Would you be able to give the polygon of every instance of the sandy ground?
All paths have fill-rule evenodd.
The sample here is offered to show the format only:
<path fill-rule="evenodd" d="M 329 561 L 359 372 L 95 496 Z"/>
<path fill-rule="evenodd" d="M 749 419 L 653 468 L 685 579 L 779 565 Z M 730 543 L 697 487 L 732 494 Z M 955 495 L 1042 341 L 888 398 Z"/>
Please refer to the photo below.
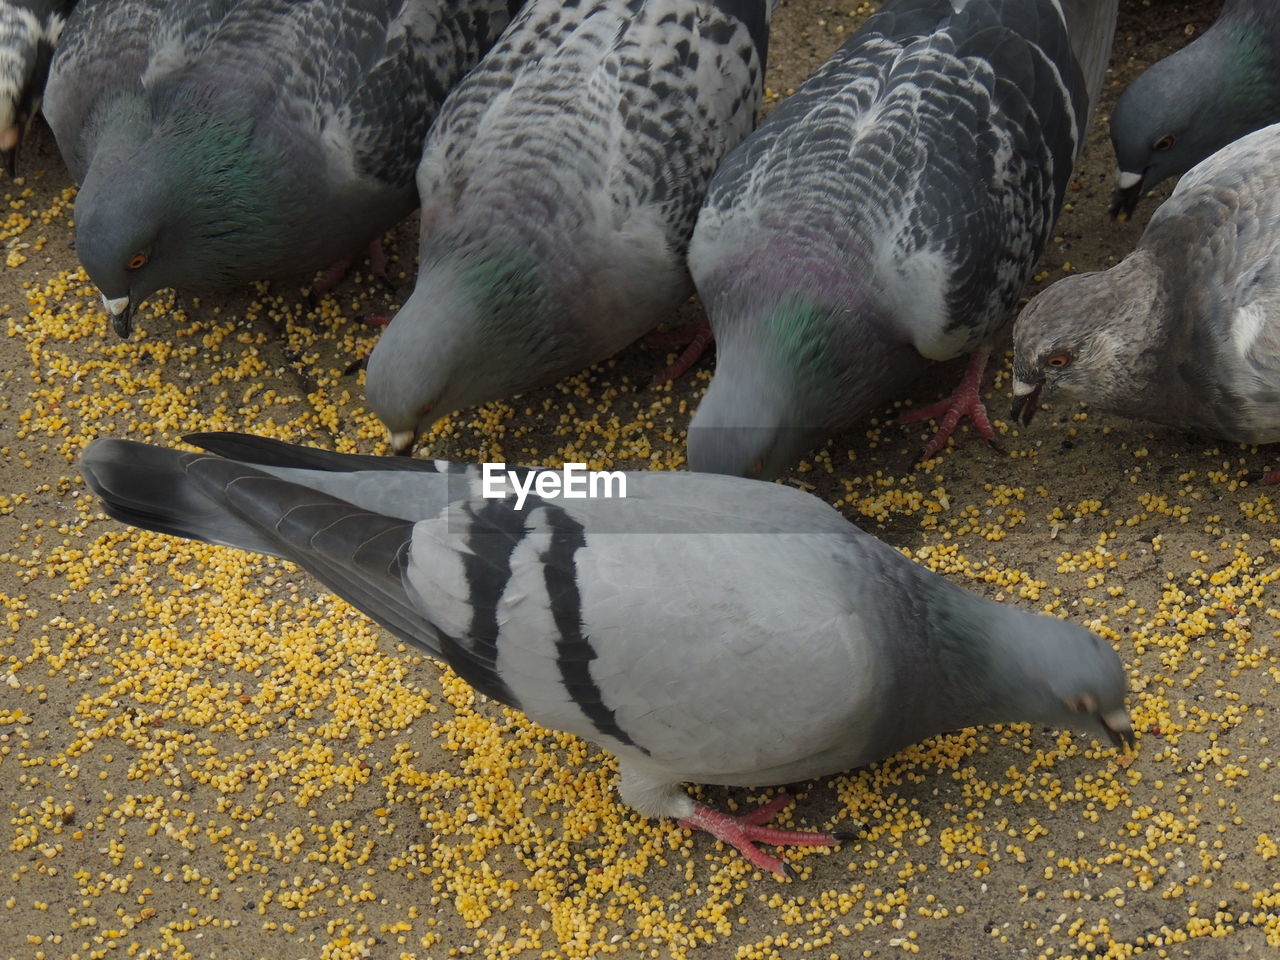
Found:
<path fill-rule="evenodd" d="M 970 730 L 938 738 L 867 769 L 791 788 L 794 825 L 866 824 L 863 840 L 838 850 L 789 853 L 801 879 L 788 884 L 758 874 L 707 838 L 635 818 L 615 802 L 609 758 L 475 697 L 450 674 L 395 644 L 286 564 L 125 530 L 100 517 L 78 478 L 73 459 L 91 436 L 125 434 L 171 443 L 189 429 L 243 429 L 369 453 L 383 448 L 378 424 L 360 408 L 360 376 L 342 372 L 377 336 L 359 317 L 395 304 L 411 287 L 413 242 L 397 244 L 401 282 L 393 291 L 352 279 L 319 304 L 290 284 L 144 311 L 132 343 L 114 340 L 74 259 L 67 178 L 44 131 L 25 156 L 26 184 L 10 186 L 0 298 L 9 331 L 0 350 L 0 722 L 0 958 L 687 957 L 1130 957 L 1274 956 L 1280 945 L 1280 833 L 1270 734 L 1275 727 L 1278 519 L 1273 492 L 1246 482 L 1273 454 L 1212 443 L 1054 403 L 1024 432 L 1004 424 L 1006 457 L 970 437 L 918 471 L 911 463 L 926 431 L 876 423 L 831 445 L 788 479 L 813 486 L 854 520 L 957 582 L 1021 607 L 1064 614 L 1106 635 L 1128 666 L 1140 749 L 1130 758 L 1055 731 L 1017 727 Z M 455 417 L 432 437 L 431 452 L 471 458 L 678 467 L 688 415 L 709 376 L 710 362 L 669 392 L 638 387 L 664 358 L 638 346 L 608 365 L 538 394 Z M 1108 95 L 1041 278 L 1108 265 L 1132 247 L 1154 202 L 1130 225 L 1105 218 L 1111 163 L 1103 126 L 1112 98 L 1141 68 L 1211 22 L 1219 3 L 1125 3 Z M 784 0 L 772 39 L 770 89 L 784 95 L 851 31 L 866 11 Z M 997 418 L 1008 408 L 1007 360 L 988 396 Z M 737 805 L 761 799 L 744 791 L 703 790 L 712 802 Z M 911 398 L 930 400 L 959 368 L 934 375 Z"/>

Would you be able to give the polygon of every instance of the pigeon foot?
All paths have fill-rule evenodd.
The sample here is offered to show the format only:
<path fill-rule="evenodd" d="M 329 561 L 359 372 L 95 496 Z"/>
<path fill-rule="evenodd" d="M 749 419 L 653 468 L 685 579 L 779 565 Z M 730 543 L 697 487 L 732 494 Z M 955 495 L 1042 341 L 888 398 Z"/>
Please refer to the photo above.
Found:
<path fill-rule="evenodd" d="M 709 321 L 705 319 L 697 323 L 674 330 L 655 331 L 646 336 L 642 342 L 644 346 L 683 345 L 685 349 L 674 362 L 656 374 L 648 385 L 652 388 L 676 380 L 690 369 L 701 357 L 713 340 L 713 334 Z"/>
<path fill-rule="evenodd" d="M 332 291 L 348 274 L 356 261 L 357 257 L 351 256 L 339 260 L 326 270 L 313 284 L 312 291 L 315 296 L 322 296 Z M 380 239 L 376 239 L 369 244 L 367 251 L 371 275 L 385 285 L 391 286 L 387 257 L 382 247 Z"/>
<path fill-rule="evenodd" d="M 939 428 L 933 439 L 924 447 L 918 459 L 920 461 L 931 459 L 942 449 L 955 430 L 963 416 L 967 416 L 980 435 L 998 452 L 1004 452 L 996 437 L 995 431 L 979 393 L 982 377 L 991 352 L 984 349 L 975 352 L 962 380 L 950 397 L 931 405 L 909 410 L 898 417 L 898 423 L 905 424 L 931 419 L 940 419 Z"/>
<path fill-rule="evenodd" d="M 679 820 L 680 825 L 688 829 L 705 831 L 738 850 L 748 861 L 761 870 L 789 878 L 794 878 L 794 871 L 780 859 L 763 853 L 755 844 L 760 842 L 777 845 L 820 846 L 837 846 L 847 835 L 828 832 L 789 830 L 762 826 L 791 801 L 787 793 L 780 793 L 773 800 L 744 815 L 736 817 L 696 802 L 692 816 Z"/>

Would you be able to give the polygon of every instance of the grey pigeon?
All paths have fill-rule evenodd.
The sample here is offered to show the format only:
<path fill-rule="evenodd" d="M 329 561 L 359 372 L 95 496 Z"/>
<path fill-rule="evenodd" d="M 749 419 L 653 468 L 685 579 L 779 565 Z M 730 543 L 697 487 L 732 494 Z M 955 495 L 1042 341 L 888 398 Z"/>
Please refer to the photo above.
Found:
<path fill-rule="evenodd" d="M 1028 423 L 1041 396 L 1060 395 L 1082 399 L 1099 409 L 1234 441 L 1256 443 L 1280 441 L 1280 127 L 1279 123 L 1253 133 L 1217 152 L 1182 178 L 1171 197 L 1153 215 L 1136 250 L 1110 270 L 1066 277 L 1033 299 L 1014 326 L 1014 416 Z"/>
<path fill-rule="evenodd" d="M 359 251 L 415 208 L 414 176 L 426 132 L 448 90 L 493 42 L 509 20 L 508 0 L 314 0 L 304 3 L 252 0 L 81 0 L 57 46 L 44 110 L 72 175 L 81 185 L 76 205 L 76 250 L 122 336 L 127 335 L 135 306 L 161 288 L 210 289 L 314 271 Z"/>
<path fill-rule="evenodd" d="M 368 402 L 390 430 L 396 452 L 409 452 L 418 433 L 443 415 L 557 380 L 604 359 L 668 319 L 693 290 L 685 262 L 688 240 L 708 182 L 725 154 L 752 130 L 761 96 L 770 9 L 767 0 L 532 0 L 485 59 L 450 96 L 428 138 L 417 180 L 423 204 L 418 276 L 415 291 L 381 337 L 367 365 Z"/>
<path fill-rule="evenodd" d="M 1114 31 L 1116 0 L 890 0 L 729 158 L 713 180 L 691 244 L 690 265 L 717 339 L 717 371 L 690 427 L 689 463 L 696 470 L 770 477 L 790 465 L 820 436 L 858 424 L 932 362 L 974 353 L 969 372 L 945 408 L 940 431 L 923 456 L 939 450 L 962 414 L 968 413 L 987 439 L 995 438 L 977 391 L 989 351 L 1007 329 L 1017 299 L 1048 239 L 1087 127 L 1091 98 L 1100 85 Z"/>
<path fill-rule="evenodd" d="M 1275 0 L 1226 0 L 1218 20 L 1192 43 L 1150 67 L 1127 88 L 1118 101 L 1111 119 L 1111 137 L 1118 161 L 1117 186 L 1112 205 L 1112 215 L 1130 216 L 1142 196 L 1163 180 L 1180 175 L 1233 140 L 1280 119 L 1280 3 Z"/>
<path fill-rule="evenodd" d="M 75 0 L 0 0 L 0 157 L 11 177 L 15 174 L 18 147 L 41 105 L 54 47 Z"/>
<path fill-rule="evenodd" d="M 1120 744 L 1133 743 L 1121 661 L 1103 640 L 1082 627 L 989 601 L 953 585 L 852 525 L 821 500 L 789 486 L 687 472 L 615 473 L 612 498 L 552 497 L 549 481 L 564 482 L 560 471 L 516 470 L 487 492 L 481 469 L 439 461 L 342 455 L 239 434 L 202 434 L 185 438 L 209 454 L 182 452 L 119 439 L 97 439 L 82 456 L 82 473 L 111 516 L 133 525 L 290 559 L 402 639 L 426 649 L 486 696 L 523 711 L 535 722 L 592 740 L 619 757 L 621 798 L 642 815 L 671 817 L 732 844 L 764 871 L 783 872 L 782 862 L 758 850 L 752 842 L 833 844 L 840 836 L 761 827 L 772 806 L 737 819 L 696 802 L 680 787 L 683 782 L 754 786 L 808 779 L 869 763 L 923 738 L 969 725 L 1018 720 L 1068 727 Z M 520 502 L 514 488 L 546 485 Z M 586 489 L 581 474 L 563 490 Z"/>

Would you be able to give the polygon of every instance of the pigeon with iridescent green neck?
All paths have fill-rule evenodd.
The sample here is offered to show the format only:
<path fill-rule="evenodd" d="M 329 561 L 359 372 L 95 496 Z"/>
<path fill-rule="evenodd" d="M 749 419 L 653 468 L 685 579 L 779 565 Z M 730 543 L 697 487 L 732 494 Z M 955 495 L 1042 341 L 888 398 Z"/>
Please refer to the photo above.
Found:
<path fill-rule="evenodd" d="M 716 373 L 689 428 L 689 464 L 697 470 L 771 477 L 798 459 L 817 438 L 859 424 L 933 362 L 971 354 L 970 370 L 950 398 L 920 413 L 940 420 L 925 457 L 941 448 L 963 414 L 990 440 L 995 438 L 977 389 L 990 351 L 1007 329 L 1018 298 L 1052 232 L 1110 52 L 1116 0 L 890 0 L 726 161 L 712 182 L 690 249 L 690 267 L 711 320 L 718 351 Z"/>
<path fill-rule="evenodd" d="M 1276 0 L 1227 0 L 1217 21 L 1195 41 L 1149 68 L 1122 93 L 1111 118 L 1111 137 L 1118 161 L 1117 184 L 1112 206 L 1113 216 L 1130 216 L 1142 196 L 1163 180 L 1180 175 L 1227 144 L 1258 128 L 1280 121 L 1280 2 Z"/>
<path fill-rule="evenodd" d="M 381 337 L 367 364 L 369 405 L 386 424 L 397 452 L 409 452 L 417 435 L 441 416 L 560 379 L 608 357 L 671 317 L 693 290 L 684 257 L 699 205 L 719 161 L 752 129 L 760 101 L 771 3 L 761 0 L 531 0 L 488 56 L 450 96 L 428 138 L 417 180 L 423 203 L 417 287 Z"/>
<path fill-rule="evenodd" d="M 79 190 L 75 209 L 77 254 L 101 292 L 117 333 L 127 336 L 135 306 L 160 289 L 217 289 L 257 280 L 305 275 L 357 253 L 410 212 L 416 204 L 414 174 L 425 134 L 448 90 L 498 37 L 518 0 L 318 0 L 285 4 L 272 0 L 82 0 L 57 45 L 44 110 Z"/>

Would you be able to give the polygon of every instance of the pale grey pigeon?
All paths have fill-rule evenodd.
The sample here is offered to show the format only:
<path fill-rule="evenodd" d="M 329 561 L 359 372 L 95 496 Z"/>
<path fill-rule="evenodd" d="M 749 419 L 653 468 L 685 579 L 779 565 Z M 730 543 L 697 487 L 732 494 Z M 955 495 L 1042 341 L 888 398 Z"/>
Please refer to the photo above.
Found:
<path fill-rule="evenodd" d="M 987 439 L 995 438 L 977 391 L 988 353 L 1012 321 L 1012 310 L 1050 235 L 1087 128 L 1091 100 L 1101 83 L 1114 31 L 1116 0 L 890 0 L 726 161 L 712 183 L 692 241 L 689 262 L 719 345 L 715 376 L 690 426 L 689 463 L 696 470 L 769 477 L 793 463 L 818 437 L 857 424 L 933 362 L 973 353 L 969 372 L 952 398 L 920 415 L 946 414 L 924 457 L 938 450 L 966 412 Z"/>
<path fill-rule="evenodd" d="M 15 175 L 18 148 L 41 105 L 54 47 L 76 0 L 0 0 L 0 159 L 11 176 Z"/>
<path fill-rule="evenodd" d="M 1280 442 L 1280 123 L 1255 132 L 1225 147 L 1184 176 L 1169 199 L 1153 215 L 1136 250 L 1110 270 L 1067 277 L 1034 298 L 1014 325 L 1014 416 L 1028 423 L 1040 398 L 1057 394 L 1084 400 L 1097 409 L 1243 443 Z"/>
<path fill-rule="evenodd" d="M 75 211 L 77 252 L 123 337 L 136 305 L 161 288 L 207 289 L 312 272 L 361 250 L 415 208 L 414 174 L 426 132 L 447 92 L 499 35 L 518 0 L 314 0 L 302 4 L 262 0 L 81 0 L 57 46 L 44 108 L 72 176 L 81 184 Z"/>
<path fill-rule="evenodd" d="M 557 380 L 608 357 L 669 318 L 692 291 L 684 256 L 705 188 L 724 155 L 752 129 L 761 97 L 770 8 L 764 0 L 531 0 L 492 51 L 448 99 L 427 141 L 417 180 L 423 204 L 418 276 L 415 291 L 384 332 L 367 364 L 368 403 L 388 427 L 396 452 L 409 452 L 418 433 L 446 414 Z"/>
<path fill-rule="evenodd" d="M 1112 215 L 1130 216 L 1142 196 L 1163 180 L 1180 175 L 1228 143 L 1260 127 L 1280 121 L 1280 3 L 1275 0 L 1226 0 L 1218 20 L 1196 40 L 1148 69 L 1123 92 L 1111 117 L 1111 137 L 1118 161 L 1117 184 L 1112 204 Z"/>
<path fill-rule="evenodd" d="M 99 438 L 84 453 L 81 471 L 112 517 L 137 526 L 290 559 L 405 641 L 424 648 L 481 692 L 545 726 L 591 739 L 619 757 L 621 799 L 643 815 L 671 817 L 730 843 L 764 871 L 784 872 L 782 862 L 758 850 L 753 842 L 833 844 L 840 835 L 763 828 L 771 806 L 737 819 L 694 801 L 680 786 L 685 782 L 754 786 L 813 778 L 872 762 L 922 738 L 969 725 L 1018 720 L 1072 728 L 1119 745 L 1135 740 L 1124 706 L 1126 677 L 1116 653 L 1098 636 L 1077 625 L 999 604 L 956 587 L 851 524 L 820 499 L 789 486 L 687 472 L 619 472 L 591 498 L 554 497 L 551 487 L 587 492 L 588 478 L 559 471 L 515 470 L 487 492 L 481 468 L 420 459 L 342 455 L 239 434 L 202 434 L 185 438 L 210 454 L 182 452 L 124 440 Z M 520 498 L 532 483 L 546 489 Z"/>

